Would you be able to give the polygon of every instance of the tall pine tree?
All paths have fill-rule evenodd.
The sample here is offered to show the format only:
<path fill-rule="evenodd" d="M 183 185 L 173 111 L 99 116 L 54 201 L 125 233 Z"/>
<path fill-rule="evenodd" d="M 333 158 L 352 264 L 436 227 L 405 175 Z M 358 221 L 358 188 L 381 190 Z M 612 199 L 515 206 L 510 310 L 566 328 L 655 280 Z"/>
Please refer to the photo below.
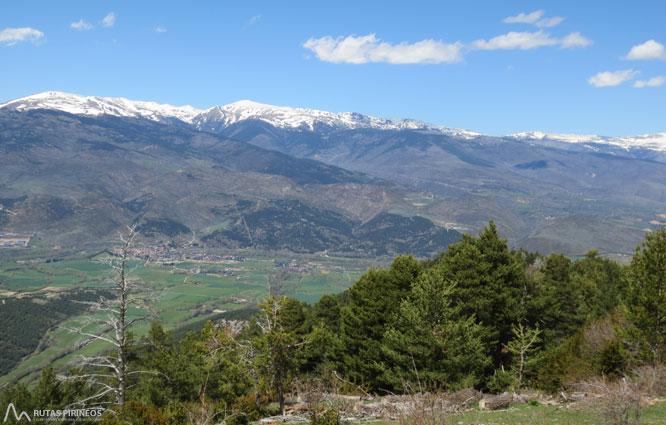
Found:
<path fill-rule="evenodd" d="M 342 350 L 339 366 L 351 381 L 368 386 L 371 390 L 390 389 L 391 380 L 386 377 L 381 346 L 384 333 L 394 322 L 401 303 L 409 294 L 411 285 L 420 273 L 421 265 L 411 256 L 400 256 L 395 259 L 389 269 L 371 269 L 366 273 L 349 289 L 347 305 L 341 309 L 341 320 L 340 339 Z"/>
<path fill-rule="evenodd" d="M 508 363 L 508 354 L 502 349 L 513 337 L 512 326 L 523 319 L 525 312 L 523 300 L 526 284 L 523 263 L 508 248 L 506 239 L 500 238 L 496 225 L 491 221 L 480 234 L 478 239 L 465 234 L 459 242 L 450 246 L 448 250 L 441 255 L 438 267 L 444 268 L 446 273 L 457 283 L 451 294 L 451 301 L 463 317 L 474 317 L 482 327 L 482 340 L 492 358 L 495 367 Z"/>

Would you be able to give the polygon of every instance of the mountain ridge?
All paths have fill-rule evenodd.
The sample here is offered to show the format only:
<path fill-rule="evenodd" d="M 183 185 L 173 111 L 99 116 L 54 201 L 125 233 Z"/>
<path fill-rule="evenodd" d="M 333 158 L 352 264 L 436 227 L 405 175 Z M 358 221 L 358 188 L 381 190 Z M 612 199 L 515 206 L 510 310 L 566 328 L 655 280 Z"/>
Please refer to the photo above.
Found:
<path fill-rule="evenodd" d="M 263 120 L 277 127 L 294 129 L 303 128 L 313 130 L 316 125 L 325 125 L 335 128 L 345 128 L 349 129 L 368 128 L 391 130 L 412 129 L 423 129 L 444 132 L 460 136 L 475 137 L 481 134 L 465 130 L 443 127 L 416 120 L 406 119 L 377 118 L 354 112 L 335 113 L 312 109 L 270 105 L 244 100 L 225 105 L 202 109 L 195 108 L 191 106 L 176 106 L 144 101 L 135 101 L 124 98 L 111 98 L 95 96 L 86 96 L 56 91 L 48 91 L 12 100 L 0 105 L 0 109 L 7 108 L 23 111 L 42 109 L 57 110 L 74 114 L 96 116 L 107 114 L 117 116 L 143 118 L 159 122 L 166 122 L 170 119 L 178 119 L 201 130 L 204 124 L 228 126 L 247 119 Z"/>
<path fill-rule="evenodd" d="M 389 222 L 419 234 L 421 222 L 397 218 L 421 216 L 438 226 L 468 233 L 477 233 L 492 218 L 513 246 L 548 251 L 555 248 L 576 255 L 587 247 L 610 253 L 630 253 L 644 234 L 666 224 L 666 151 L 639 146 L 627 148 L 592 137 L 527 133 L 498 137 L 436 129 L 416 121 L 382 120 L 358 114 L 340 114 L 259 104 L 247 100 L 209 109 L 206 117 L 196 108 L 49 92 L 0 105 L 0 138 L 16 161 L 7 156 L 4 198 L 13 199 L 25 194 L 16 188 L 50 185 L 64 174 L 73 176 L 83 165 L 77 157 L 60 164 L 61 171 L 44 165 L 61 155 L 63 144 L 74 142 L 70 150 L 98 158 L 102 170 L 111 163 L 100 159 L 99 152 L 115 160 L 120 167 L 129 159 L 135 182 L 158 170 L 161 176 L 148 186 L 134 186 L 138 196 L 124 196 L 103 211 L 116 214 L 108 220 L 110 227 L 120 219 L 140 212 L 143 204 L 156 214 L 153 228 L 161 228 L 167 218 L 194 230 L 218 229 L 209 242 L 231 245 L 258 242 L 270 245 L 276 242 L 265 232 L 247 239 L 237 211 L 254 219 L 259 229 L 269 225 L 266 216 L 278 217 L 286 230 L 301 222 L 306 233 L 322 247 L 361 237 L 375 238 L 376 231 L 362 226 L 366 223 L 385 228 Z M 89 187 L 102 189 L 100 203 L 129 180 L 115 181 L 113 175 L 88 180 Z M 58 200 L 34 198 L 34 205 L 48 207 L 55 219 L 85 203 L 73 204 Z M 591 244 L 596 232 L 627 234 L 621 243 Z M 168 200 L 173 192 L 185 195 L 194 189 L 193 210 L 187 202 L 175 209 Z M 298 200 L 293 214 L 278 215 L 282 205 L 276 200 Z M 338 222 L 321 234 L 316 223 Z M 394 214 L 387 219 L 373 219 L 381 213 Z M 28 199 L 24 212 L 36 211 Z M 159 170 L 166 164 L 173 169 L 168 174 Z M 436 235 L 435 227 L 420 235 Z M 217 187 L 225 187 L 226 196 L 219 195 Z M 92 176 L 95 171 L 85 167 L 82 172 Z M 390 194 L 392 184 L 403 189 Z M 47 159 L 40 154 L 54 148 Z M 567 221 L 574 214 L 585 218 Z M 290 233 L 284 231 L 282 244 Z M 241 200 L 250 202 L 234 207 Z"/>
<path fill-rule="evenodd" d="M 419 120 L 400 118 L 379 118 L 355 112 L 334 113 L 320 110 L 263 104 L 249 100 L 241 100 L 225 105 L 217 105 L 204 110 L 187 105 L 176 106 L 148 101 L 137 101 L 124 98 L 115 98 L 96 96 L 87 96 L 57 91 L 47 91 L 16 99 L 0 104 L 0 108 L 12 108 L 21 111 L 39 109 L 51 109 L 81 115 L 99 116 L 105 114 L 118 116 L 142 118 L 165 123 L 174 118 L 203 131 L 220 132 L 232 125 L 247 120 L 260 120 L 282 129 L 301 129 L 314 131 L 317 126 L 326 126 L 336 129 L 422 130 L 427 130 L 469 139 L 481 137 L 497 137 L 516 141 L 579 145 L 574 147 L 594 150 L 596 145 L 606 145 L 624 150 L 641 149 L 666 153 L 666 132 L 625 136 L 605 136 L 597 135 L 548 133 L 537 131 L 518 132 L 501 136 L 491 136 L 468 130 L 436 125 Z"/>

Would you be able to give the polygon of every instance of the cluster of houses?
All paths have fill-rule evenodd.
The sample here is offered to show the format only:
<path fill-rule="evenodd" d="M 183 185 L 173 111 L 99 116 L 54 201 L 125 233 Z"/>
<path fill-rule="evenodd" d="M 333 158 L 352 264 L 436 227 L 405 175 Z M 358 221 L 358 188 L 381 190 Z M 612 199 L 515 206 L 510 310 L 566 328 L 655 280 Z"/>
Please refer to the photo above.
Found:
<path fill-rule="evenodd" d="M 131 251 L 131 255 L 136 258 L 140 258 L 149 261 L 161 262 L 164 265 L 172 265 L 177 261 L 197 261 L 216 262 L 225 261 L 242 262 L 246 261 L 246 257 L 234 255 L 216 255 L 205 252 L 191 252 L 172 246 L 161 245 L 150 247 L 136 247 Z"/>
<path fill-rule="evenodd" d="M 31 236 L 6 235 L 0 235 L 0 248 L 28 248 Z"/>

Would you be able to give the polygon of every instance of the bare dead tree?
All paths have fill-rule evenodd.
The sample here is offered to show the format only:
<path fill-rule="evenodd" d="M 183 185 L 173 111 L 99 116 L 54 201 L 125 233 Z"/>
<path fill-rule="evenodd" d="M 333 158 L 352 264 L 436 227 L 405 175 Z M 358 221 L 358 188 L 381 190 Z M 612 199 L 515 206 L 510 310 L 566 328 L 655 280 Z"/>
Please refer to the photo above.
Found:
<path fill-rule="evenodd" d="M 286 330 L 282 325 L 280 318 L 280 313 L 287 298 L 281 296 L 277 297 L 271 294 L 266 299 L 260 306 L 261 310 L 256 322 L 261 330 L 261 336 L 254 340 L 260 370 L 266 377 L 271 386 L 277 393 L 281 414 L 284 414 L 286 392 L 290 390 L 293 377 L 298 367 L 298 354 L 297 349 L 308 342 L 304 340 L 300 341 L 294 333 Z"/>
<path fill-rule="evenodd" d="M 113 403 L 122 410 L 125 404 L 127 390 L 131 387 L 127 380 L 133 375 L 156 372 L 128 369 L 128 353 L 130 346 L 129 329 L 138 322 L 148 320 L 148 315 L 128 317 L 129 308 L 150 311 L 149 302 L 152 297 L 139 295 L 139 286 L 129 277 L 134 269 L 130 269 L 131 251 L 137 235 L 136 225 L 127 226 L 127 232 L 120 235 L 120 244 L 113 254 L 104 260 L 114 273 L 113 290 L 117 296 L 113 298 L 100 297 L 98 301 L 84 303 L 89 305 L 88 313 L 78 326 L 66 328 L 71 332 L 82 336 L 83 338 L 78 345 L 83 346 L 95 341 L 100 341 L 109 345 L 113 354 L 88 357 L 80 356 L 77 364 L 82 372 L 75 375 L 60 377 L 66 380 L 85 380 L 96 390 L 95 394 L 77 402 L 73 405 L 86 405 L 90 403 L 104 404 L 103 398 L 111 393 L 115 399 Z"/>

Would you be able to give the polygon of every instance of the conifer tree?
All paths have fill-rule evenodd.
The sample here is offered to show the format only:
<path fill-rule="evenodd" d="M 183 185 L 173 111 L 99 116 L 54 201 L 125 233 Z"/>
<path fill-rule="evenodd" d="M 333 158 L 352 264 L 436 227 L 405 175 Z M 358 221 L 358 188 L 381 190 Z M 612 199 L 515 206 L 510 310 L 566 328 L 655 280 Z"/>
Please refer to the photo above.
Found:
<path fill-rule="evenodd" d="M 460 308 L 460 314 L 464 317 L 475 317 L 483 329 L 482 339 L 493 359 L 496 368 L 509 359 L 503 351 L 503 346 L 513 338 L 512 327 L 524 317 L 525 307 L 521 301 L 526 285 L 523 262 L 513 255 L 508 248 L 506 239 L 500 238 L 495 222 L 491 221 L 477 238 L 466 235 L 457 243 L 450 246 L 448 251 L 442 254 L 438 267 L 443 267 L 457 284 L 451 294 L 452 304 Z"/>
<path fill-rule="evenodd" d="M 396 324 L 385 333 L 383 347 L 387 360 L 386 365 L 395 386 L 399 388 L 402 382 L 406 381 L 421 391 L 434 389 L 441 390 L 473 386 L 479 383 L 484 371 L 489 366 L 490 361 L 480 337 L 482 329 L 472 317 L 461 316 L 458 308 L 451 304 L 451 295 L 457 285 L 445 275 L 442 269 L 434 268 L 423 273 L 413 285 L 411 296 L 402 302 Z"/>
<path fill-rule="evenodd" d="M 369 386 L 373 391 L 390 385 L 384 374 L 383 357 L 381 345 L 384 334 L 388 328 L 394 321 L 402 300 L 408 296 L 412 283 L 420 273 L 420 264 L 411 256 L 400 256 L 395 259 L 389 269 L 372 269 L 365 273 L 349 290 L 347 305 L 341 309 L 341 325 L 340 336 L 342 351 L 339 366 L 351 381 Z"/>
<path fill-rule="evenodd" d="M 629 306 L 630 317 L 638 331 L 636 336 L 641 345 L 644 357 L 650 362 L 659 363 L 666 361 L 666 229 L 663 228 L 655 232 L 647 235 L 641 246 L 637 248 L 630 267 L 631 291 Z"/>

